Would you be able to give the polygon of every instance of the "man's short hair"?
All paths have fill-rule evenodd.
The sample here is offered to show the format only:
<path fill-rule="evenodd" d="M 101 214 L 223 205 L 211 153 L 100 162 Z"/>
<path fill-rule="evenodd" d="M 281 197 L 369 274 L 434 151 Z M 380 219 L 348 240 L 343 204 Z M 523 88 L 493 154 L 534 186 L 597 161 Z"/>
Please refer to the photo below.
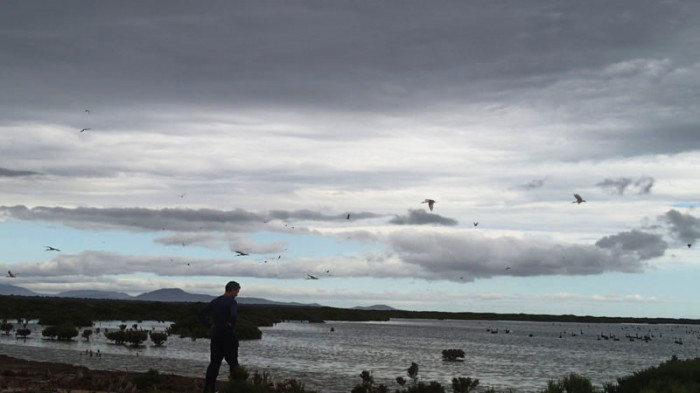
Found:
<path fill-rule="evenodd" d="M 240 289 L 240 284 L 235 281 L 231 281 L 226 284 L 225 289 L 226 292 L 230 292 L 237 289 Z"/>

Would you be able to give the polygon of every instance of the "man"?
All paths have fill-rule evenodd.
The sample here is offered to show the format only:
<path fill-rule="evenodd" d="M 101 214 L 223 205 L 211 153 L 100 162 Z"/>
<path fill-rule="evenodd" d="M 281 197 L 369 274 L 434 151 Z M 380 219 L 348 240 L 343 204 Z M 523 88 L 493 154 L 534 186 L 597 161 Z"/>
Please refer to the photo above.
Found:
<path fill-rule="evenodd" d="M 238 365 L 238 351 L 239 343 L 237 338 L 234 333 L 237 317 L 237 303 L 235 299 L 240 290 L 240 285 L 234 281 L 230 281 L 225 285 L 225 294 L 216 298 L 199 310 L 197 315 L 202 324 L 211 330 L 210 355 L 210 363 L 207 369 L 204 390 L 205 393 L 213 393 L 215 390 L 215 386 L 222 360 L 225 359 L 231 370 Z M 210 314 L 214 323 L 210 323 L 206 318 Z"/>

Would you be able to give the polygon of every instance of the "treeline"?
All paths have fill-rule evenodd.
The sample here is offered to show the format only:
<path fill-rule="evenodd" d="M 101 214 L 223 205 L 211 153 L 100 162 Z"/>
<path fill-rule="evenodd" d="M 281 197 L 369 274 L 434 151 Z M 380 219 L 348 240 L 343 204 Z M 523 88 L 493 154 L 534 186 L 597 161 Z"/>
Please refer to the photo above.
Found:
<path fill-rule="evenodd" d="M 79 327 L 90 327 L 95 321 L 118 320 L 144 320 L 173 321 L 168 333 L 193 338 L 208 337 L 208 333 L 196 318 L 196 312 L 205 304 L 200 302 L 179 303 L 173 302 L 155 302 L 128 300 L 76 299 L 70 298 L 8 296 L 0 296 L 0 320 L 37 319 L 41 325 L 58 325 L 69 323 Z M 239 317 L 236 331 L 241 339 L 260 339 L 262 334 L 258 328 L 262 326 L 270 326 L 283 321 L 306 321 L 314 323 L 337 320 L 350 321 L 385 321 L 392 318 L 425 319 L 489 320 L 556 322 L 602 323 L 692 324 L 700 324 L 700 320 L 694 319 L 607 317 L 564 315 L 477 313 L 465 312 L 460 313 L 393 310 L 362 310 L 325 307 L 258 305 L 239 304 Z"/>

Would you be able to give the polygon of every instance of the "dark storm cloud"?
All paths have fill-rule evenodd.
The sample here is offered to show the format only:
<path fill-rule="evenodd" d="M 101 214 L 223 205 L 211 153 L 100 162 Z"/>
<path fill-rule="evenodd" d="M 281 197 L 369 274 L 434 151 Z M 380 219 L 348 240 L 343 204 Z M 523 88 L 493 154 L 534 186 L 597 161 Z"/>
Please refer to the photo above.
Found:
<path fill-rule="evenodd" d="M 8 169 L 0 167 L 0 177 L 23 177 L 36 175 L 39 173 L 30 171 L 14 170 Z"/>
<path fill-rule="evenodd" d="M 416 209 L 410 209 L 407 215 L 403 216 L 401 215 L 397 215 L 388 222 L 397 225 L 431 225 L 454 226 L 458 224 L 456 220 L 428 212 L 424 210 Z"/>
<path fill-rule="evenodd" d="M 81 114 L 87 103 L 104 113 L 124 108 L 125 102 L 135 103 L 125 121 L 145 114 L 136 110 L 145 103 L 196 104 L 213 107 L 232 105 L 239 108 L 266 106 L 310 107 L 392 111 L 448 102 L 473 102 L 484 98 L 501 99 L 510 93 L 551 85 L 565 76 L 648 55 L 670 57 L 685 64 L 695 56 L 679 38 L 696 25 L 688 15 L 697 14 L 698 4 L 648 1 L 620 2 L 595 1 L 581 4 L 540 0 L 524 4 L 520 1 L 494 2 L 325 2 L 287 1 L 270 4 L 242 1 L 196 4 L 180 1 L 139 3 L 111 1 L 86 4 L 82 1 L 45 2 L 21 1 L 5 2 L 0 17 L 0 61 L 8 93 L 0 99 L 14 119 L 43 117 L 72 125 L 77 119 L 60 113 Z M 53 112 L 36 109 L 45 106 L 55 108 Z M 67 90 L 74 98 L 65 100 Z"/>
<path fill-rule="evenodd" d="M 700 219 L 697 218 L 689 214 L 684 214 L 674 209 L 672 209 L 659 218 L 668 224 L 671 236 L 683 242 L 691 243 L 700 238 Z"/>
<path fill-rule="evenodd" d="M 636 230 L 626 232 L 622 232 L 615 235 L 607 236 L 602 238 L 595 243 L 597 247 L 616 251 L 624 253 L 632 253 L 637 255 L 640 260 L 644 260 L 662 256 L 667 248 L 667 243 L 663 241 L 661 235 L 648 233 Z"/>
<path fill-rule="evenodd" d="M 295 221 L 343 222 L 346 218 L 347 213 L 328 215 L 307 210 L 285 211 L 275 210 L 268 213 L 254 213 L 239 209 L 227 211 L 211 209 L 179 209 L 167 208 L 159 209 L 137 208 L 74 208 L 52 207 L 0 206 L 0 214 L 17 220 L 55 222 L 81 229 L 113 229 L 118 228 L 137 231 L 168 231 L 187 232 L 210 231 L 227 231 L 236 232 L 262 230 L 284 230 L 267 224 L 272 220 Z M 187 239 L 204 244 L 209 244 L 212 240 L 206 235 L 199 235 L 190 233 L 161 239 L 163 244 L 176 244 L 187 243 Z M 372 212 L 352 213 L 353 220 L 376 217 Z"/>
<path fill-rule="evenodd" d="M 636 179 L 622 177 L 624 178 L 609 179 L 609 178 L 595 185 L 611 193 L 623 195 L 628 191 L 640 195 L 650 193 L 655 181 L 651 176 L 643 176 Z"/>

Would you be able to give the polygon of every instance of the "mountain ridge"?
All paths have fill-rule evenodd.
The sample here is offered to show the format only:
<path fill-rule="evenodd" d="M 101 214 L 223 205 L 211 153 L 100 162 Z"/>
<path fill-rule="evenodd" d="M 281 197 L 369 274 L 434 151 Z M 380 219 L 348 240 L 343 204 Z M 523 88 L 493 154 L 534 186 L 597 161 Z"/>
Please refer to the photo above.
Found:
<path fill-rule="evenodd" d="M 211 295 L 190 293 L 178 288 L 163 288 L 133 296 L 122 292 L 94 290 L 75 290 L 65 291 L 55 294 L 44 294 L 35 292 L 19 286 L 8 284 L 0 284 L 0 295 L 19 296 L 30 296 L 53 297 L 116 300 L 150 301 L 163 302 L 208 302 L 217 297 Z M 237 297 L 238 304 L 275 305 L 300 306 L 322 307 L 322 305 L 315 303 L 308 304 L 295 302 L 285 302 L 253 297 Z"/>

